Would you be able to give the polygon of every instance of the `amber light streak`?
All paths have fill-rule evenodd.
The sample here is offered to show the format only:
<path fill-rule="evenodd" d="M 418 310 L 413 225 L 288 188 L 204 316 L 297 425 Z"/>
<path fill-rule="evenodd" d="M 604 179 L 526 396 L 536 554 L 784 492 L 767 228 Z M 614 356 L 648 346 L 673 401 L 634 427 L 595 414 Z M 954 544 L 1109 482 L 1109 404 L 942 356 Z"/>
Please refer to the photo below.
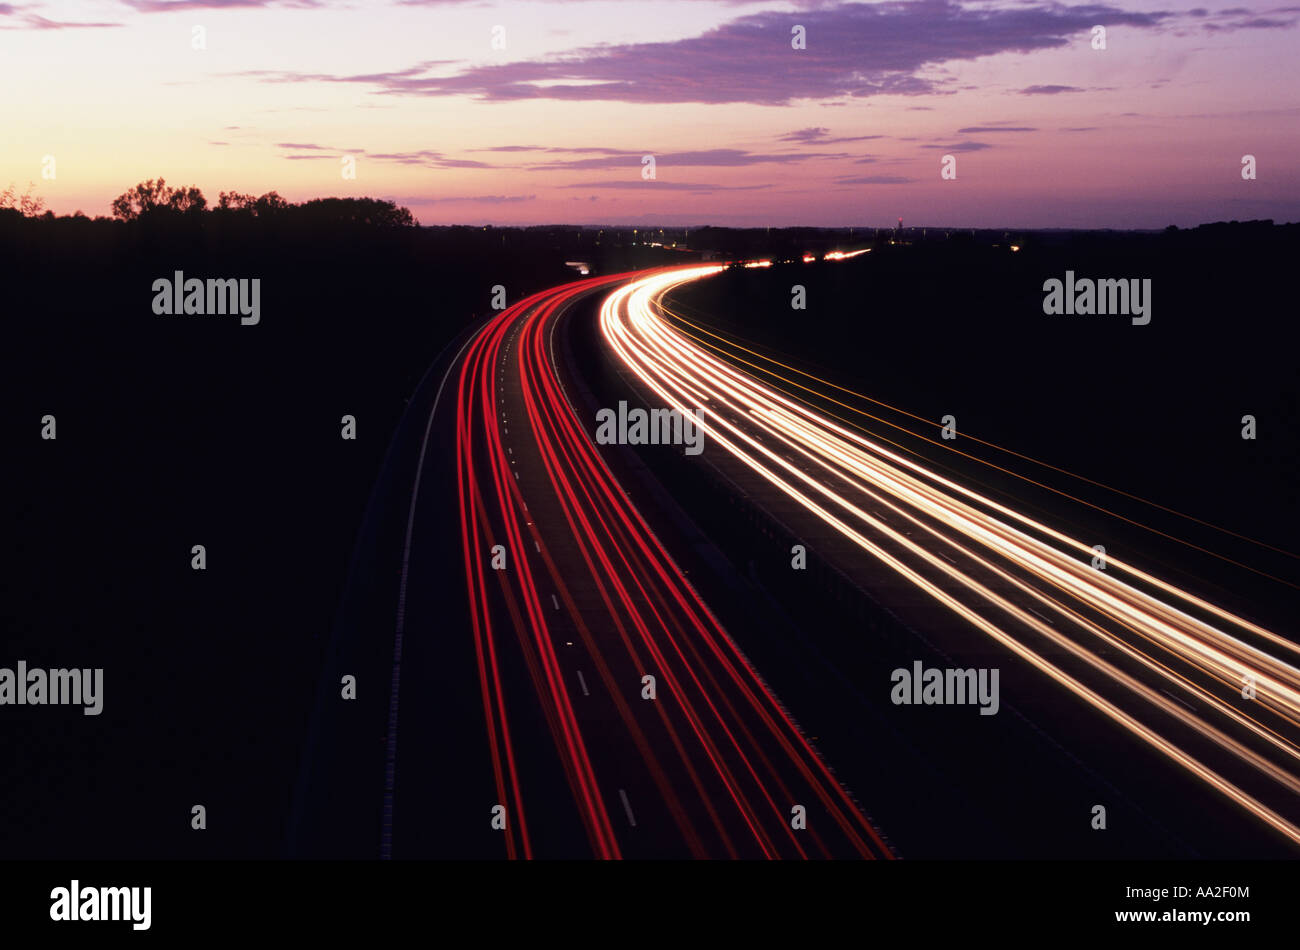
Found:
<path fill-rule="evenodd" d="M 949 479 L 828 418 L 709 353 L 663 319 L 659 299 L 672 287 L 716 273 L 721 267 L 710 266 L 650 276 L 614 291 L 602 302 L 601 328 L 608 345 L 652 392 L 678 411 L 699 411 L 707 445 L 724 450 L 833 529 L 976 627 L 1281 833 L 1300 844 L 1300 828 L 1277 806 L 1293 813 L 1300 784 L 1294 770 L 1300 759 L 1295 730 L 1300 723 L 1300 670 L 1252 641 L 1295 654 L 1299 648 L 1284 638 L 1120 560 L 1108 557 L 1105 571 L 1091 568 L 1092 547 Z M 1184 746 L 1181 736 L 1224 753 L 1223 763 L 1208 764 Z M 1042 646 L 1084 665 L 1071 673 L 1047 658 Z M 1257 702 L 1236 702 L 1246 681 L 1254 686 Z M 1155 711 L 1165 727 L 1138 718 Z M 1202 705 L 1200 711 L 1175 697 L 1175 691 Z M 1099 656 L 1098 647 L 1116 656 L 1113 661 Z"/>

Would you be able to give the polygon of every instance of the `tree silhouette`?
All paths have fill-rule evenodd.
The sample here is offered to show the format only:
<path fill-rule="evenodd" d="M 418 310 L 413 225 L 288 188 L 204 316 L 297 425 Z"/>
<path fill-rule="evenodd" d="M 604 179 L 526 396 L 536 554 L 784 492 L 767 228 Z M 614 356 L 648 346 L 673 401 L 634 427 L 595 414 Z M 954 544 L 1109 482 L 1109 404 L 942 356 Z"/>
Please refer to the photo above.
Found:
<path fill-rule="evenodd" d="M 265 217 L 282 212 L 292 206 L 276 192 L 272 191 L 259 197 L 235 192 L 224 192 L 220 194 L 216 211 L 247 214 L 257 217 Z"/>
<path fill-rule="evenodd" d="M 168 188 L 163 178 L 141 182 L 113 200 L 111 207 L 114 217 L 126 221 L 136 220 L 145 215 L 159 213 L 196 214 L 206 209 L 207 203 L 200 189 L 194 186 L 186 186 L 179 188 Z"/>
<path fill-rule="evenodd" d="M 44 199 L 32 195 L 35 184 L 29 182 L 29 187 L 22 195 L 18 195 L 15 188 L 12 184 L 0 193 L 0 209 L 14 209 L 24 217 L 38 217 L 44 208 Z"/>
<path fill-rule="evenodd" d="M 347 198 L 330 197 L 309 200 L 294 207 L 304 221 L 321 225 L 340 224 L 386 227 L 411 227 L 415 225 L 415 219 L 409 209 L 397 205 L 391 201 L 369 198 Z"/>

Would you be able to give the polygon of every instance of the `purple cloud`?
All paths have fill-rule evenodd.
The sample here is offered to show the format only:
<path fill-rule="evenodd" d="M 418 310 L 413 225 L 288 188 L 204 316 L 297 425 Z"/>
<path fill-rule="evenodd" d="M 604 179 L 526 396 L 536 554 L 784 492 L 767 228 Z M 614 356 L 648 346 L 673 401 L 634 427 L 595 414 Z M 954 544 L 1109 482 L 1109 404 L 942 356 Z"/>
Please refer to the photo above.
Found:
<path fill-rule="evenodd" d="M 1054 95 L 1069 92 L 1081 92 L 1085 90 L 1080 87 L 1065 85 L 1048 84 L 1046 85 L 1032 85 L 1019 90 L 1020 94 L 1027 95 Z"/>
<path fill-rule="evenodd" d="M 613 188 L 618 189 L 650 189 L 701 192 L 756 190 L 770 188 L 770 184 L 738 186 L 730 186 L 715 184 L 679 182 L 655 180 L 644 180 L 638 178 L 618 180 L 574 183 L 562 186 L 568 188 L 601 189 Z"/>
<path fill-rule="evenodd" d="M 124 24 L 113 22 L 81 22 L 52 20 L 33 12 L 27 12 L 34 9 L 36 5 L 19 5 L 7 3 L 0 3 L 0 16 L 15 18 L 13 25 L 0 26 L 0 30 L 54 30 L 92 28 L 114 28 Z"/>
<path fill-rule="evenodd" d="M 373 161 L 389 162 L 399 164 L 438 168 L 494 168 L 491 164 L 474 160 L 448 158 L 443 153 L 432 150 L 420 150 L 409 152 L 387 153 L 372 153 L 362 148 L 343 148 L 310 143 L 276 143 L 276 147 L 297 153 L 282 157 L 292 160 L 303 160 L 330 157 L 344 153 L 360 154 Z"/>
<path fill-rule="evenodd" d="M 289 143 L 276 143 L 276 147 L 286 149 L 302 151 L 318 151 L 341 152 L 347 151 L 358 152 L 363 151 L 360 149 L 347 149 L 308 143 Z"/>
<path fill-rule="evenodd" d="M 1033 127 L 991 126 L 974 126 L 958 129 L 957 135 L 1005 132 L 1034 132 L 1038 130 Z"/>
<path fill-rule="evenodd" d="M 1300 7 L 1287 6 L 1260 11 L 1239 7 L 1220 10 L 1211 15 L 1202 9 L 1199 14 L 1195 11 L 1190 12 L 1192 16 L 1209 17 L 1215 22 L 1203 22 L 1202 29 L 1212 32 L 1225 32 L 1238 30 L 1287 29 L 1298 23 L 1295 14 L 1300 13 Z"/>
<path fill-rule="evenodd" d="M 868 176 L 837 178 L 835 182 L 841 185 L 891 185 L 912 183 L 916 179 L 900 176 Z"/>
<path fill-rule="evenodd" d="M 733 148 L 717 148 L 713 149 L 667 153 L 615 150 L 599 157 L 558 161 L 530 166 L 530 170 L 589 169 L 610 169 L 628 167 L 640 168 L 640 159 L 646 154 L 654 155 L 657 166 L 722 167 L 741 167 L 758 164 L 798 162 L 813 158 L 843 158 L 843 154 L 815 152 L 755 153 Z"/>
<path fill-rule="evenodd" d="M 468 196 L 416 197 L 401 199 L 401 203 L 423 204 L 440 203 L 473 203 L 496 204 L 511 204 L 536 200 L 536 193 L 526 195 L 490 195 Z"/>
<path fill-rule="evenodd" d="M 932 144 L 921 145 L 922 148 L 931 149 L 940 149 L 946 152 L 964 152 L 984 150 L 993 147 L 992 144 L 972 141 L 964 141 L 948 145 Z"/>
<path fill-rule="evenodd" d="M 539 146 L 507 145 L 509 146 L 496 146 L 473 149 L 469 151 L 481 152 L 514 153 L 536 151 L 550 151 L 554 150 Z"/>
<path fill-rule="evenodd" d="M 271 81 L 340 81 L 373 84 L 381 94 L 428 96 L 465 95 L 492 102 L 532 99 L 605 100 L 644 103 L 725 103 L 788 104 L 796 100 L 938 92 L 940 83 L 921 74 L 934 65 L 1005 53 L 1064 48 L 1099 22 L 1143 28 L 1157 27 L 1173 14 L 1129 12 L 1107 5 L 1066 6 L 1040 0 L 1004 8 L 966 7 L 956 0 L 888 0 L 880 3 L 829 3 L 799 13 L 799 21 L 808 28 L 808 50 L 790 48 L 791 13 L 768 11 L 745 15 L 695 37 L 671 41 L 592 47 L 549 59 L 472 66 L 447 75 L 430 75 L 428 69 L 408 69 L 359 77 L 326 77 L 285 73 L 263 73 Z"/>
<path fill-rule="evenodd" d="M 1210 31 L 1223 31 L 1239 29 L 1277 29 L 1290 27 L 1297 21 L 1293 18 L 1287 20 L 1263 17 L 1253 17 L 1248 19 L 1234 21 L 1225 25 L 1210 23 L 1204 24 L 1204 29 Z"/>
<path fill-rule="evenodd" d="M 390 162 L 398 164 L 440 168 L 493 168 L 491 164 L 475 160 L 449 158 L 438 152 L 430 150 L 420 150 L 412 152 L 386 153 L 365 153 L 367 158 L 372 160 Z"/>
<path fill-rule="evenodd" d="M 793 131 L 779 137 L 779 141 L 824 145 L 884 138 L 880 134 L 846 137 L 831 137 L 828 129 L 821 127 L 811 127 Z"/>
<path fill-rule="evenodd" d="M 318 0 L 122 0 L 120 1 L 141 13 L 156 13 L 177 10 L 210 9 L 239 9 L 271 7 L 275 6 L 305 8 L 316 8 L 324 5 Z"/>

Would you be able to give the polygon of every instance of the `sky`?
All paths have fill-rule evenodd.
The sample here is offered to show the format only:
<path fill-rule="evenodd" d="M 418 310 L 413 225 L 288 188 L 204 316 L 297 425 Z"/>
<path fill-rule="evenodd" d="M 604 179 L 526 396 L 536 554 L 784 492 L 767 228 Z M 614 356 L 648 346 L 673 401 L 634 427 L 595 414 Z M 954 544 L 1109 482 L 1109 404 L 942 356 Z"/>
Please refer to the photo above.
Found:
<path fill-rule="evenodd" d="M 409 207 L 422 224 L 581 224 L 884 227 L 897 220 L 928 226 L 1157 228 L 1233 219 L 1300 220 L 1300 4 L 1281 0 L 1236 7 L 1126 0 L 1113 5 L 1018 0 L 881 2 L 692 0 L 60 0 L 0 3 L 0 185 L 34 192 L 56 213 L 108 214 L 113 197 L 149 177 L 201 188 L 212 204 L 220 191 L 277 192 L 293 202 L 330 195 L 380 196 Z M 1254 156 L 1255 178 L 1242 178 L 1245 155 Z"/>

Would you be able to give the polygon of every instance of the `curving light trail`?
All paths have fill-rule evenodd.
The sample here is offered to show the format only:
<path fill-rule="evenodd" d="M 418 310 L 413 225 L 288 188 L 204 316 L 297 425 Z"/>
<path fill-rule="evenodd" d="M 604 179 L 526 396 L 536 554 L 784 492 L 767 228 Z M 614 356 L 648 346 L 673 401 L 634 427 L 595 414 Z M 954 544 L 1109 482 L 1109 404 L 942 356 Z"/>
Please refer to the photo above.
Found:
<path fill-rule="evenodd" d="M 470 342 L 460 366 L 455 443 L 462 543 L 483 711 L 489 739 L 497 801 L 508 806 L 504 842 L 508 857 L 533 857 L 531 832 L 539 804 L 529 794 L 529 774 L 517 755 L 507 712 L 521 703 L 504 673 L 502 630 L 513 630 L 536 699 L 541 705 L 594 856 L 613 860 L 625 855 L 629 832 L 612 822 L 619 782 L 640 771 L 658 795 L 685 852 L 696 857 L 892 857 L 892 852 L 685 578 L 617 482 L 564 392 L 551 344 L 556 320 L 580 297 L 640 275 L 618 275 L 574 282 L 526 298 L 489 321 Z M 559 624 L 572 625 L 612 705 L 612 716 L 595 719 L 557 650 Z M 791 827 L 792 804 L 805 804 L 820 817 L 804 831 Z M 636 694 L 646 671 L 658 679 L 658 700 L 646 704 Z M 612 730 L 621 730 L 616 760 L 592 749 Z M 487 569 L 488 550 L 499 543 L 507 551 L 507 570 Z M 521 415 L 507 436 L 507 404 Z"/>
<path fill-rule="evenodd" d="M 830 528 L 1284 836 L 1299 844 L 1300 673 L 1292 661 L 1300 647 L 1279 635 L 1117 558 L 1107 557 L 1105 570 L 1091 567 L 1092 547 L 938 473 L 768 385 L 711 352 L 664 320 L 661 299 L 672 287 L 719 272 L 716 265 L 649 275 L 612 291 L 603 302 L 599 321 L 607 344 L 648 389 L 678 412 L 698 412 L 708 445 L 718 447 Z M 1054 659 L 1064 654 L 1072 658 L 1071 672 Z M 1192 707 L 1169 689 L 1202 704 Z"/>

